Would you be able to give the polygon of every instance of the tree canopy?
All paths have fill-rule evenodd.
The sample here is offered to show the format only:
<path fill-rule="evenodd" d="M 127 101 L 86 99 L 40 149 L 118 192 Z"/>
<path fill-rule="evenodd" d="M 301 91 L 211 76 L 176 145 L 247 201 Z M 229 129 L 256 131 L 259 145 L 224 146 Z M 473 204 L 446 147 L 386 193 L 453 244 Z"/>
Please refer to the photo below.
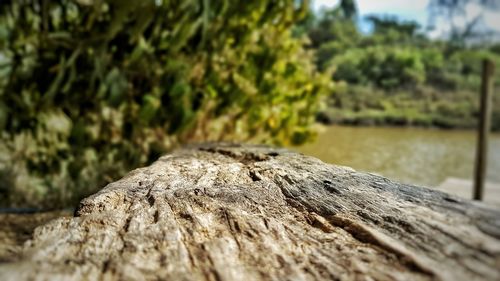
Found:
<path fill-rule="evenodd" d="M 464 45 L 470 42 L 485 41 L 495 33 L 499 34 L 483 24 L 482 19 L 483 21 L 484 12 L 488 10 L 496 10 L 500 9 L 500 2 L 496 0 L 431 0 L 429 5 L 430 23 L 432 28 L 434 28 L 440 18 L 452 25 L 449 34 L 449 38 L 452 44 Z M 473 17 L 468 17 L 468 9 L 474 4 L 482 9 L 479 13 Z M 466 23 L 462 26 L 455 23 L 458 18 Z"/>

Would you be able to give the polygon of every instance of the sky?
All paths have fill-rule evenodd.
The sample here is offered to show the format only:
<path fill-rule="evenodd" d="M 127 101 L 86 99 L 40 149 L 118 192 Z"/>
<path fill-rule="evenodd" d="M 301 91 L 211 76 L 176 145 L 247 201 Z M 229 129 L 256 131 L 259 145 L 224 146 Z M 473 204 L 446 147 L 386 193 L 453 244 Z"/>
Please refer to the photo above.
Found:
<path fill-rule="evenodd" d="M 359 13 L 362 19 L 365 15 L 375 14 L 392 15 L 397 17 L 402 20 L 413 20 L 417 22 L 423 27 L 427 27 L 429 22 L 428 7 L 430 0 L 356 0 Z M 455 26 L 461 27 L 474 18 L 482 13 L 483 25 L 500 32 L 500 11 L 487 11 L 475 4 L 469 4 L 466 8 L 466 17 L 454 19 Z M 449 19 L 440 19 L 435 24 L 434 30 L 428 32 L 429 36 L 435 38 L 445 36 L 450 30 L 452 26 Z M 314 9 L 318 11 L 323 7 L 332 7 L 338 4 L 339 0 L 313 0 Z M 367 33 L 371 27 L 366 22 L 360 21 L 360 28 Z"/>

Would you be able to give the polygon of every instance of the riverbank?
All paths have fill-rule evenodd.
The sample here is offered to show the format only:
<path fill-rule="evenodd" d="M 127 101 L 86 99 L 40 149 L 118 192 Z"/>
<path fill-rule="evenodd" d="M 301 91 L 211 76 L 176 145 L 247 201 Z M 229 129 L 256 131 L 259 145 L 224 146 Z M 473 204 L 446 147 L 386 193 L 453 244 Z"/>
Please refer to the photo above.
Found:
<path fill-rule="evenodd" d="M 428 86 L 420 86 L 414 89 L 400 90 L 387 92 L 374 88 L 349 85 L 332 94 L 321 111 L 317 116 L 317 120 L 321 123 L 331 125 L 331 124 L 365 126 L 412 126 L 430 128 L 453 129 L 472 129 L 477 126 L 479 103 L 478 93 L 470 90 L 446 91 Z M 500 98 L 493 98 L 492 131 L 500 131 Z"/>
<path fill-rule="evenodd" d="M 402 110 L 387 111 L 379 110 L 366 110 L 359 112 L 348 110 L 336 109 L 332 108 L 325 111 L 320 112 L 317 117 L 317 121 L 325 125 L 369 126 L 414 127 L 449 129 L 475 129 L 477 122 L 475 118 L 456 118 L 444 116 L 436 114 L 426 114 L 415 112 L 409 112 Z M 495 130 L 500 132 L 500 127 L 496 127 Z"/>

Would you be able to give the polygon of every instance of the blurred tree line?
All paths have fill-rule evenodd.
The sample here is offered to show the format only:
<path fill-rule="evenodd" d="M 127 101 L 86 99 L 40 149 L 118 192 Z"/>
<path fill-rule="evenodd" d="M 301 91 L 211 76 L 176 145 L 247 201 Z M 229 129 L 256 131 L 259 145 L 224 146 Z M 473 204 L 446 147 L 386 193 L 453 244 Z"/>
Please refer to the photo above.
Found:
<path fill-rule="evenodd" d="M 368 34 L 364 34 L 358 30 L 359 18 L 354 0 L 342 0 L 337 7 L 323 11 L 318 15 L 311 13 L 302 21 L 298 32 L 307 33 L 311 41 L 309 47 L 317 52 L 315 63 L 320 70 L 325 71 L 330 70 L 337 86 L 329 98 L 328 105 L 319 116 L 322 121 L 329 122 L 360 124 L 415 125 L 470 128 L 476 126 L 478 110 L 478 95 L 480 86 L 481 64 L 483 59 L 490 58 L 500 67 L 500 44 L 487 44 L 477 39 L 484 35 L 492 36 L 489 32 L 482 33 L 476 29 L 480 18 L 475 18 L 463 28 L 453 27 L 448 38 L 430 40 L 417 23 L 409 21 L 401 21 L 394 17 L 373 15 L 365 18 L 372 26 L 372 31 Z M 486 0 L 433 0 L 429 9 L 432 17 L 440 17 L 463 13 L 467 4 L 475 1 L 491 10 L 496 1 Z M 496 98 L 494 109 L 494 129 L 500 129 L 500 99 Z"/>
<path fill-rule="evenodd" d="M 307 1 L 288 0 L 222 1 L 198 0 L 2 0 L 0 10 L 0 203 L 4 206 L 65 206 L 94 191 L 133 168 L 152 162 L 160 155 L 182 143 L 211 140 L 248 140 L 277 144 L 302 143 L 313 135 L 311 127 L 320 97 L 331 90 L 331 80 L 327 74 L 316 71 L 312 50 L 305 49 L 306 37 L 292 33 L 292 27 L 306 16 L 310 8 Z"/>

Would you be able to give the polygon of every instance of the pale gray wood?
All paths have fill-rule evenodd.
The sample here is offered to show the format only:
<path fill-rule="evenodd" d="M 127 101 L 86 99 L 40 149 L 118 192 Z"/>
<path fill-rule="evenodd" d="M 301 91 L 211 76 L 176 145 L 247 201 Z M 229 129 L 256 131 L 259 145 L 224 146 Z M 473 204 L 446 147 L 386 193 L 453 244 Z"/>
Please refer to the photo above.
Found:
<path fill-rule="evenodd" d="M 74 217 L 58 219 L 36 229 L 32 240 L 26 243 L 22 257 L 18 262 L 0 265 L 0 280 L 500 280 L 500 212 L 485 205 L 424 188 L 400 184 L 376 175 L 360 173 L 348 168 L 326 164 L 314 158 L 284 150 L 256 146 L 214 145 L 182 149 L 161 158 L 151 166 L 135 170 L 123 178 L 82 201 Z"/>

